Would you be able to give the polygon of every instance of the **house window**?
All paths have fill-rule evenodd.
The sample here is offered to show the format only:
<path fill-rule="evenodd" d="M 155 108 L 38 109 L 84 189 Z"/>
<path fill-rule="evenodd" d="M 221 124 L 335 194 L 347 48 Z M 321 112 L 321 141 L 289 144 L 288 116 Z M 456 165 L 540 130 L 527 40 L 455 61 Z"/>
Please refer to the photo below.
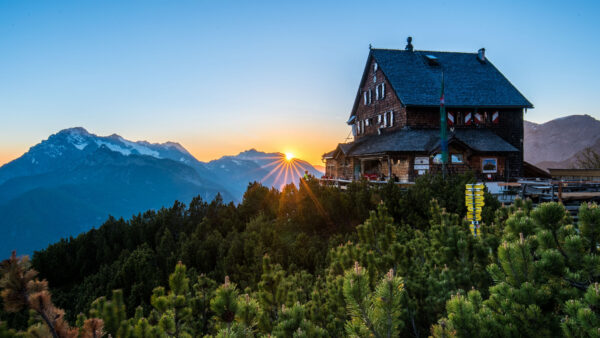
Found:
<path fill-rule="evenodd" d="M 463 158 L 462 154 L 452 154 L 451 153 L 450 158 L 451 163 L 458 164 L 462 164 L 463 162 Z M 442 164 L 442 155 L 440 152 L 433 157 L 433 163 L 438 164 Z"/>
<path fill-rule="evenodd" d="M 393 126 L 393 120 L 394 116 L 393 111 L 390 111 L 386 112 L 382 115 L 378 115 L 378 123 L 383 124 L 383 127 L 389 127 Z M 383 118 L 383 122 L 382 120 Z"/>
<path fill-rule="evenodd" d="M 370 119 L 366 119 L 365 121 L 365 125 L 368 126 L 370 126 Z"/>
<path fill-rule="evenodd" d="M 372 102 L 372 90 L 370 89 L 364 91 L 364 104 L 367 105 L 371 104 Z"/>
<path fill-rule="evenodd" d="M 456 164 L 460 164 L 464 163 L 463 159 L 463 155 L 461 154 L 451 154 L 451 162 Z"/>
<path fill-rule="evenodd" d="M 380 100 L 385 98 L 385 83 L 382 83 L 376 86 L 376 99 L 379 100 Z"/>

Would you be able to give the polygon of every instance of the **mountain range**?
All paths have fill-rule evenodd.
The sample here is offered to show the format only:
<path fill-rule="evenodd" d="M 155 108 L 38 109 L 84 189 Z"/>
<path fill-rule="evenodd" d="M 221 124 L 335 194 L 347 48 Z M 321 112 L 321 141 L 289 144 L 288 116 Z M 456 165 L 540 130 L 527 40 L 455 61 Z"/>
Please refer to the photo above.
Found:
<path fill-rule="evenodd" d="M 312 175 L 319 176 L 323 174 L 307 162 L 297 159 L 286 161 L 282 153 L 265 153 L 252 149 L 233 156 L 225 156 L 209 162 L 200 162 L 178 143 L 168 142 L 160 144 L 143 141 L 129 141 L 118 135 L 98 136 L 80 127 L 62 130 L 29 149 L 24 155 L 0 167 L 0 233 L 0 252 L 7 256 L 10 250 L 16 249 L 20 252 L 29 253 L 63 237 L 72 236 L 102 224 L 109 216 L 128 218 L 132 215 L 143 211 L 172 205 L 176 200 L 187 203 L 197 196 L 210 201 L 219 194 L 225 202 L 240 202 L 249 183 L 257 181 L 266 186 L 278 188 L 292 182 L 296 183 L 306 169 Z"/>
<path fill-rule="evenodd" d="M 526 161 L 539 167 L 545 170 L 549 168 L 571 168 L 576 166 L 577 160 L 587 147 L 600 154 L 600 121 L 588 115 L 572 115 L 559 118 L 541 124 L 525 121 L 524 126 L 524 156 Z"/>

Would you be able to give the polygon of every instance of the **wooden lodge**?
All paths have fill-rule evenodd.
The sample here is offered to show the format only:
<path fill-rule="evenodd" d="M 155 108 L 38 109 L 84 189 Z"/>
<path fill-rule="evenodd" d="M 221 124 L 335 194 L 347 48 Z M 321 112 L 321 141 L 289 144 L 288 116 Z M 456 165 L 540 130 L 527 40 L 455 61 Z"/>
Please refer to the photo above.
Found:
<path fill-rule="evenodd" d="M 441 171 L 440 134 L 440 99 L 443 71 L 444 83 L 444 98 L 448 124 L 448 145 L 449 153 L 447 167 L 449 173 L 474 172 L 480 179 L 502 181 L 523 176 L 524 167 L 523 156 L 523 117 L 525 110 L 534 107 L 502 74 L 487 58 L 483 48 L 476 53 L 420 51 L 414 50 L 409 37 L 405 50 L 370 49 L 358 91 L 347 123 L 352 127 L 353 142 L 339 144 L 335 149 L 323 155 L 326 166 L 325 180 L 354 180 L 362 178 L 386 181 L 391 178 L 399 182 L 412 182 L 421 174 Z"/>

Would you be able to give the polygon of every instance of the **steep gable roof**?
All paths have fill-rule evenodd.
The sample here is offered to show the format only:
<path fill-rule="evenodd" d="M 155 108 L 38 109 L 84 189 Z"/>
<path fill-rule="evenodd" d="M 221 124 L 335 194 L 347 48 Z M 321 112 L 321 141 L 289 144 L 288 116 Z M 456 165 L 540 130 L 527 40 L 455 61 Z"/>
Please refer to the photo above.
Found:
<path fill-rule="evenodd" d="M 383 49 L 371 49 L 367 63 L 367 68 L 373 58 L 387 78 L 403 105 L 408 106 L 439 106 L 442 72 L 444 73 L 445 95 L 445 103 L 447 107 L 490 107 L 533 108 L 533 106 L 487 58 L 483 63 L 479 61 L 476 53 L 443 52 L 429 51 L 414 51 Z M 427 56 L 433 56 L 434 62 L 428 62 Z M 355 103 L 352 116 L 356 109 Z M 361 83 L 365 81 L 365 74 Z"/>

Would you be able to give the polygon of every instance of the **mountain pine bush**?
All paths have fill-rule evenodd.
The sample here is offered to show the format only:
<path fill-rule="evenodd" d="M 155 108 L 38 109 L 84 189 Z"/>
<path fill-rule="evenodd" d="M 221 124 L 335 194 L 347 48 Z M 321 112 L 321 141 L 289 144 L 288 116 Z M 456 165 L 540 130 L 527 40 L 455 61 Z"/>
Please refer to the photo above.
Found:
<path fill-rule="evenodd" d="M 545 203 L 534 208 L 530 201 L 518 200 L 507 208 L 491 203 L 484 208 L 485 219 L 480 236 L 472 237 L 459 202 L 444 199 L 464 193 L 465 176 L 436 190 L 437 178 L 420 179 L 412 190 L 404 191 L 391 184 L 375 189 L 359 183 L 344 192 L 307 182 L 305 186 L 278 191 L 251 184 L 244 200 L 239 206 L 195 199 L 188 209 L 177 203 L 171 208 L 138 215 L 127 221 L 111 219 L 101 228 L 61 242 L 35 254 L 31 264 L 26 257 L 12 256 L 0 264 L 0 337 L 225 337 L 399 337 L 538 337 L 596 337 L 600 335 L 600 208 L 595 204 L 583 204 L 579 211 L 579 222 L 575 225 L 561 203 Z M 329 220 L 340 220 L 338 231 L 329 224 Z M 408 208 L 409 202 L 418 200 L 426 204 Z M 62 258 L 70 264 L 55 264 Z"/>

